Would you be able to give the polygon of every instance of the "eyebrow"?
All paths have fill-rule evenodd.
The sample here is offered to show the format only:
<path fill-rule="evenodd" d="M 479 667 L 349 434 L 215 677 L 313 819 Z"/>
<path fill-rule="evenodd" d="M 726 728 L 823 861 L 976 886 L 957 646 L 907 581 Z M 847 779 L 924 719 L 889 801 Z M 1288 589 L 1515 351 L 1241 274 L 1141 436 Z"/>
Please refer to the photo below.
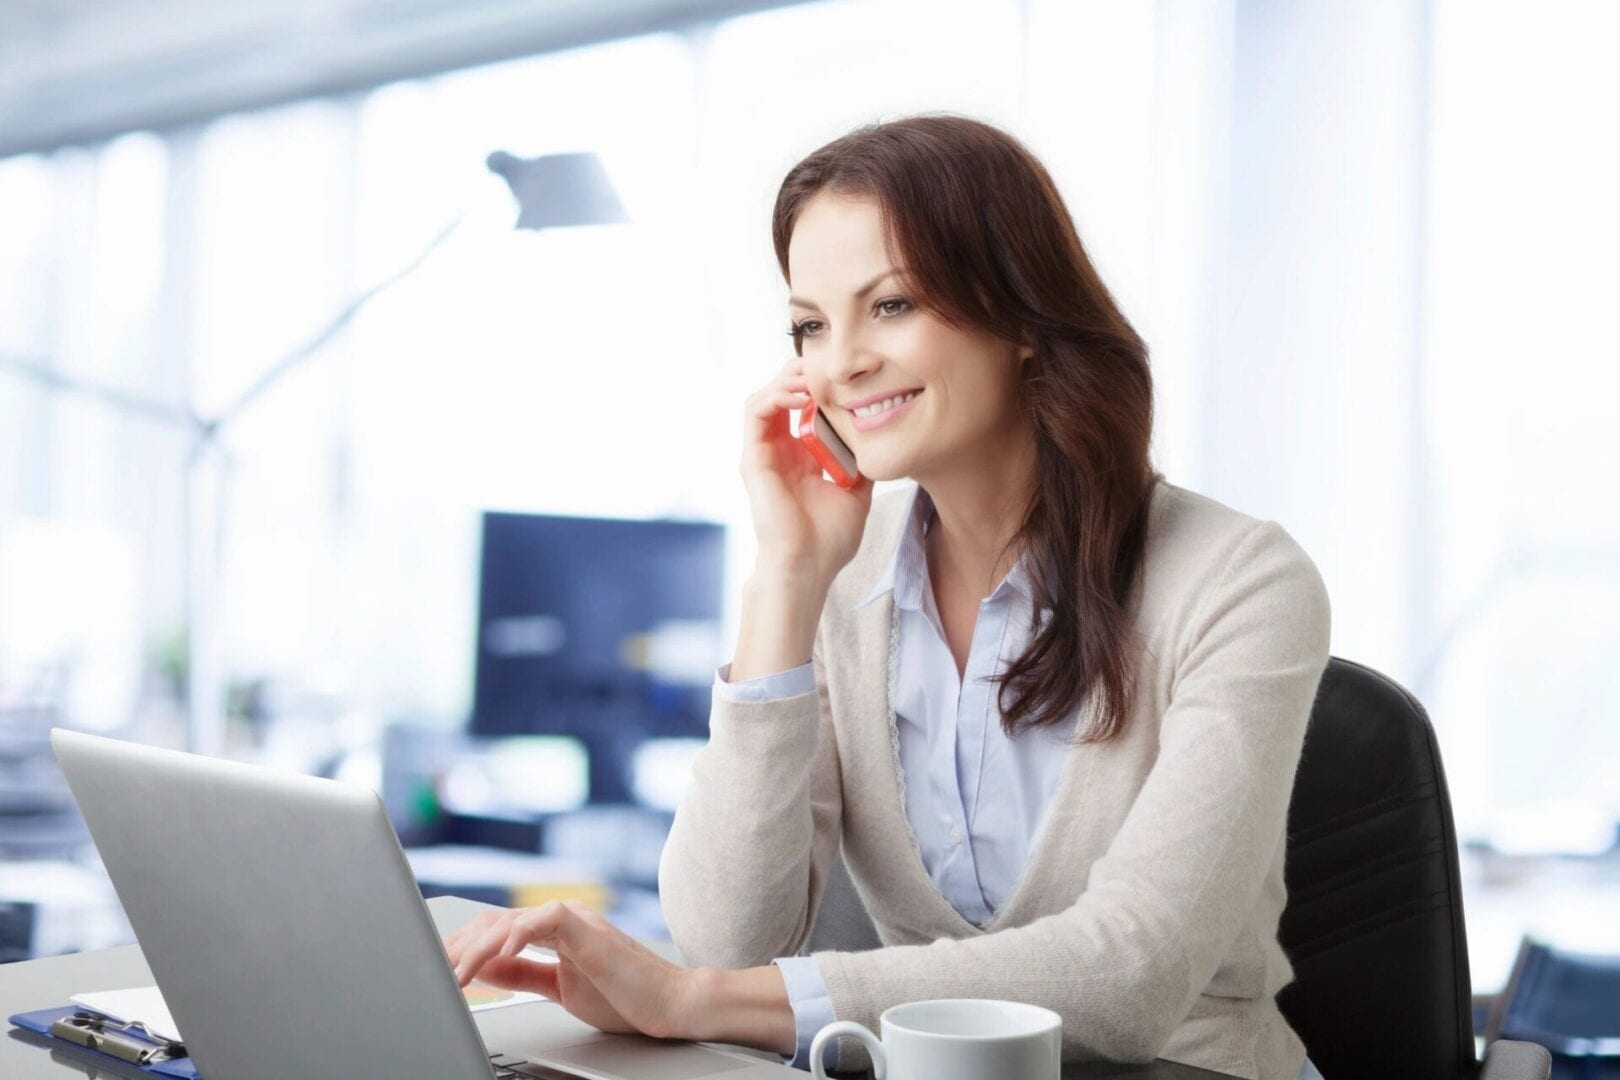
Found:
<path fill-rule="evenodd" d="M 895 274 L 896 270 L 890 268 L 872 279 L 854 294 L 855 299 L 859 300 L 869 293 L 887 278 Z M 798 297 L 789 296 L 789 305 L 818 311 L 822 310 L 812 302 Z"/>

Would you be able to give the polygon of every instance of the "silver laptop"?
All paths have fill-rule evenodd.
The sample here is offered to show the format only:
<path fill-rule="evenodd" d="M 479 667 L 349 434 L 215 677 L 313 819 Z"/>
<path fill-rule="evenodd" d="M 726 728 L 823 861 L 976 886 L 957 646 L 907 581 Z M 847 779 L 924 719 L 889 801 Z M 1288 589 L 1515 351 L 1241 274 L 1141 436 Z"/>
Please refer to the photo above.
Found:
<path fill-rule="evenodd" d="M 205 1080 L 280 1080 L 295 1077 L 461 1080 L 522 1077 L 601 1080 L 761 1080 L 801 1075 L 777 1062 L 693 1044 L 604 1034 L 552 1003 L 519 1005 L 482 1014 L 491 1044 L 488 1049 L 460 991 L 436 929 L 378 795 L 364 787 L 55 729 L 52 745 L 192 1060 Z"/>

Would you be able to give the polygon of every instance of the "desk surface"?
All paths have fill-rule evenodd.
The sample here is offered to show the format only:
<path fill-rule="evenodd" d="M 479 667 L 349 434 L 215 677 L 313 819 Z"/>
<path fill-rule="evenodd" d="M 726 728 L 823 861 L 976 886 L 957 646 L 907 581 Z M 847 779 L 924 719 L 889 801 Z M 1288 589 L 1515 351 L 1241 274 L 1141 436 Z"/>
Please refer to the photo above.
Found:
<path fill-rule="evenodd" d="M 138 946 L 124 947 L 0 965 L 0 1020 L 18 1013 L 68 1003 L 71 994 L 99 988 L 119 988 L 151 984 L 154 980 Z M 0 1076 L 10 1080 L 59 1080 L 66 1077 L 109 1076 L 107 1072 L 81 1066 L 10 1031 L 0 1041 Z M 1223 1075 L 1164 1061 L 1150 1066 L 1076 1065 L 1064 1067 L 1063 1078 L 1134 1078 L 1138 1080 L 1206 1080 Z M 547 1007 L 530 1004 L 476 1014 L 476 1021 L 488 1044 L 520 1054 L 525 1009 Z M 439 897 L 427 902 L 440 931 L 448 934 L 474 916 L 484 906 L 454 897 Z M 673 959 L 676 954 L 668 943 L 648 942 L 648 946 Z M 776 1055 L 749 1050 L 759 1056 L 774 1060 Z"/>

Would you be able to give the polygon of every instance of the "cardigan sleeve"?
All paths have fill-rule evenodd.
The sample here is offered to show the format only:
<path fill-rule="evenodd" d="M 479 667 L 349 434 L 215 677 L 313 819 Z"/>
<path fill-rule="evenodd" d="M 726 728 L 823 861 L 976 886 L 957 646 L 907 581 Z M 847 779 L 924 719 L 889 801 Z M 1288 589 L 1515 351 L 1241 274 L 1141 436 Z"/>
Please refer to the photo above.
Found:
<path fill-rule="evenodd" d="M 1311 706 L 1328 657 L 1330 613 L 1327 593 L 1315 566 L 1281 526 L 1262 520 L 1240 538 L 1216 581 L 1204 590 L 1182 636 L 1154 764 L 1107 851 L 1091 866 L 1086 887 L 1070 907 L 1031 922 L 984 935 L 854 953 L 816 952 L 837 1016 L 876 1028 L 882 1010 L 902 1001 L 955 997 L 993 997 L 1041 1004 L 1063 1016 L 1063 1058 L 1148 1062 L 1158 1055 L 1236 942 L 1282 844 L 1292 786 Z M 840 1040 L 839 1069 L 864 1068 L 867 1054 L 851 1040 Z"/>
<path fill-rule="evenodd" d="M 807 940 L 839 842 L 842 812 L 841 777 L 822 656 L 822 634 L 818 627 L 812 659 L 814 682 L 812 690 L 783 697 L 718 692 L 712 699 L 709 742 L 695 756 L 692 777 L 680 801 L 660 859 L 658 880 L 661 905 L 671 936 L 687 963 L 696 966 L 739 968 L 765 965 L 778 957 L 797 955 Z"/>

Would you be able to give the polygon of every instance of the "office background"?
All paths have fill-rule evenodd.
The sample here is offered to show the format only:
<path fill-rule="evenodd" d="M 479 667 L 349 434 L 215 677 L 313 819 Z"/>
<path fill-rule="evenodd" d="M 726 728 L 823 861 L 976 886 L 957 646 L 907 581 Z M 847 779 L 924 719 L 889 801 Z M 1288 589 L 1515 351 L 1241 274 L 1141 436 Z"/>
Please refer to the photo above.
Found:
<path fill-rule="evenodd" d="M 426 887 L 509 899 L 584 896 L 639 933 L 658 933 L 655 858 L 706 717 L 707 681 L 734 643 L 738 592 L 754 550 L 737 464 L 740 402 L 786 358 L 785 296 L 767 236 L 775 187 L 794 160 L 856 124 L 927 110 L 958 111 L 1009 127 L 1049 166 L 1105 279 L 1151 347 L 1158 396 L 1154 459 L 1171 480 L 1287 527 L 1320 566 L 1334 601 L 1333 651 L 1394 676 L 1430 709 L 1444 753 L 1461 840 L 1476 990 L 1499 987 L 1526 931 L 1577 948 L 1620 953 L 1620 668 L 1620 521 L 1615 296 L 1620 295 L 1620 144 L 1613 138 L 1620 8 L 1601 2 L 1145 0 L 468 2 L 23 0 L 0 8 L 0 889 L 0 948 L 11 958 L 128 940 L 37 736 L 53 722 L 174 746 L 187 745 L 188 557 L 198 540 L 193 431 L 64 382 L 211 416 L 459 221 L 431 252 L 221 431 L 208 482 L 218 501 L 213 632 L 228 755 L 368 783 L 383 791 Z M 518 232 L 512 189 L 485 166 L 490 152 L 596 154 L 630 222 Z M 526 565 L 551 569 L 532 604 L 494 612 Z M 564 685 L 535 673 L 584 671 L 582 642 L 616 675 Z M 622 604 L 575 602 L 613 590 L 633 561 L 647 586 Z M 491 522 L 515 544 L 491 562 Z"/>

